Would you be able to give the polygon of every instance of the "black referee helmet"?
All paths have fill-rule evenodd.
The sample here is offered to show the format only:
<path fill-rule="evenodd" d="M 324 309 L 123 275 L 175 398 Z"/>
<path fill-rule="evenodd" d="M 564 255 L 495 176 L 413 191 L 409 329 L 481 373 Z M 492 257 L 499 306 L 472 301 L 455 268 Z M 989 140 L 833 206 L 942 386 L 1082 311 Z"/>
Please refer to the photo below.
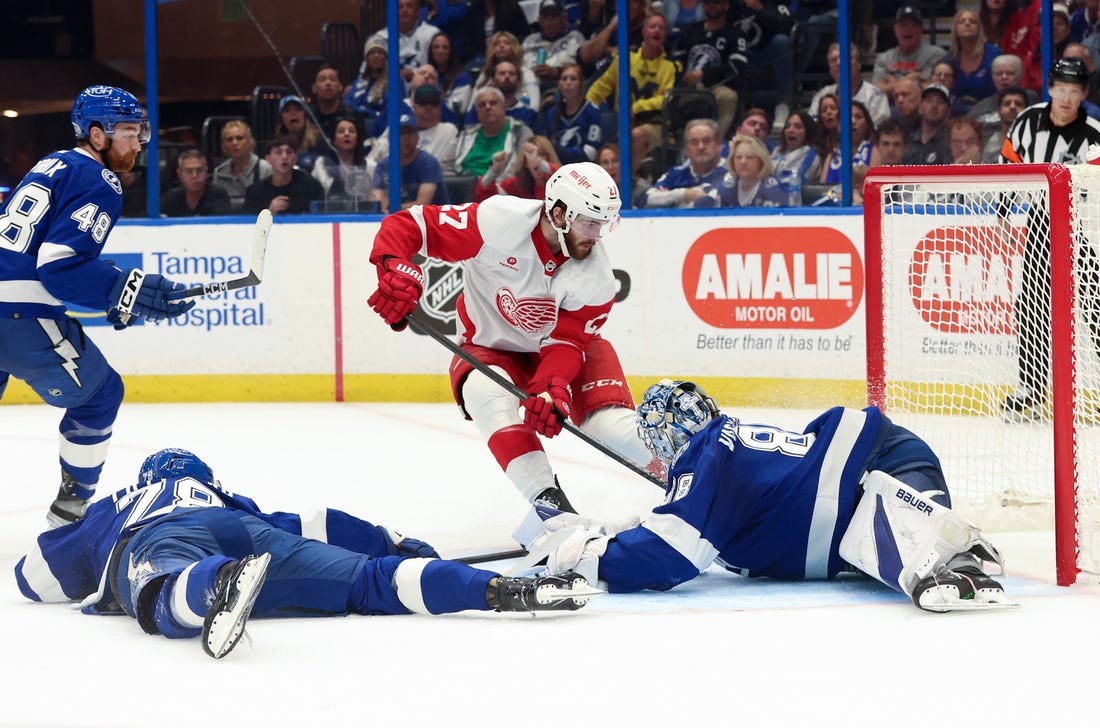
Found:
<path fill-rule="evenodd" d="M 1086 65 L 1081 59 L 1064 57 L 1057 60 L 1053 65 L 1048 76 L 1048 86 L 1057 81 L 1078 84 L 1083 88 L 1087 89 L 1089 84 L 1089 75 Z"/>

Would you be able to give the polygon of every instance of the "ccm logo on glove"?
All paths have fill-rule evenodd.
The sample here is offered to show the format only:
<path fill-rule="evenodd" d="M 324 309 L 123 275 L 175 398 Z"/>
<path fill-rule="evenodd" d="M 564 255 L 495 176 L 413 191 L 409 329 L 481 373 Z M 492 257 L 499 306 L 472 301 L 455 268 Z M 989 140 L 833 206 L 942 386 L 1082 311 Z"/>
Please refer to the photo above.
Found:
<path fill-rule="evenodd" d="M 139 290 L 146 275 L 141 269 L 135 268 L 129 271 L 123 283 L 122 290 L 117 303 L 118 308 L 126 312 L 131 312 Z"/>

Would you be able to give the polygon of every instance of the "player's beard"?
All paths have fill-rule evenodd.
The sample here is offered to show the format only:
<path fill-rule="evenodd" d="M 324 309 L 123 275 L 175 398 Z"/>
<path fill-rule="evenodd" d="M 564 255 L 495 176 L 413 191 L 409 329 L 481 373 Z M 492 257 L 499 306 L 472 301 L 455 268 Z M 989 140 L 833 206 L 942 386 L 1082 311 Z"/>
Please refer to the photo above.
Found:
<path fill-rule="evenodd" d="M 104 165 L 111 171 L 115 173 L 128 172 L 132 170 L 135 164 L 138 150 L 132 150 L 124 155 L 119 155 L 113 146 L 103 152 Z"/>
<path fill-rule="evenodd" d="M 565 245 L 568 247 L 569 257 L 580 260 L 587 258 L 590 254 L 593 246 L 598 243 L 598 240 L 591 238 L 581 238 L 571 231 L 565 237 Z"/>

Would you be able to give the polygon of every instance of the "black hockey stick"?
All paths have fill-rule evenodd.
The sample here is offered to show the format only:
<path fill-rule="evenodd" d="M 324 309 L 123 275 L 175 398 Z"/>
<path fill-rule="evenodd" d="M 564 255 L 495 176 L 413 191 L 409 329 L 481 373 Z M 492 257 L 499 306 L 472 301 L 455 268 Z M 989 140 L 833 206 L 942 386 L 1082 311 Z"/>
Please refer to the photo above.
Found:
<path fill-rule="evenodd" d="M 478 359 L 445 336 L 435 331 L 423 323 L 413 314 L 409 314 L 405 319 L 414 330 L 435 340 L 483 374 L 523 402 L 528 398 L 528 394 L 519 388 L 510 380 L 490 368 Z M 602 453 L 640 475 L 659 487 L 665 489 L 665 483 L 655 475 L 647 471 L 584 432 L 563 417 L 562 422 L 563 428 Z"/>
<path fill-rule="evenodd" d="M 528 555 L 528 550 L 521 548 L 516 549 L 485 553 L 456 558 L 450 560 L 469 565 L 518 558 Z"/>
<path fill-rule="evenodd" d="M 177 300 L 226 292 L 232 290 L 258 285 L 262 280 L 267 244 L 273 221 L 272 213 L 264 208 L 258 215 L 254 229 L 253 244 L 249 271 L 247 275 L 240 278 L 224 281 L 217 281 L 170 293 L 168 296 L 169 300 Z"/>

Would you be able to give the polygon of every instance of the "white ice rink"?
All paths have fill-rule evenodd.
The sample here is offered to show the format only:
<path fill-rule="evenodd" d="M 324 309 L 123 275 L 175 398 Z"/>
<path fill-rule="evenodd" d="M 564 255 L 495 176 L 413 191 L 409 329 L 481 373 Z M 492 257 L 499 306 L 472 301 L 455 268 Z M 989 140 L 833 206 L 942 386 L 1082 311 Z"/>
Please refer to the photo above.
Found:
<path fill-rule="evenodd" d="M 247 641 L 223 661 L 211 661 L 196 642 L 145 636 L 133 619 L 86 616 L 65 606 L 27 603 L 15 587 L 11 569 L 45 523 L 43 515 L 57 488 L 57 409 L 27 405 L 0 407 L 0 564 L 1 726 L 107 728 L 189 726 L 476 726 L 480 728 L 603 726 L 1096 726 L 1100 656 L 1100 586 L 1055 587 L 1052 542 L 1048 533 L 994 534 L 1010 566 L 1005 588 L 1023 604 L 1019 610 L 939 615 L 920 612 L 903 597 L 866 578 L 814 584 L 750 581 L 714 569 L 672 592 L 600 597 L 579 612 L 538 617 L 476 613 L 438 617 L 409 616 L 251 621 Z M 105 494 L 133 481 L 142 458 L 163 446 L 187 447 L 205 457 L 226 487 L 254 497 L 265 510 L 302 510 L 317 506 L 335 506 L 432 542 L 444 555 L 504 547 L 526 507 L 474 431 L 450 405 L 371 404 L 126 405 L 121 410 L 100 491 Z M 573 503 L 586 514 L 608 518 L 648 510 L 661 496 L 658 489 L 565 432 L 547 447 Z M 743 417 L 800 428 L 814 412 L 777 410 L 736 412 Z"/>

